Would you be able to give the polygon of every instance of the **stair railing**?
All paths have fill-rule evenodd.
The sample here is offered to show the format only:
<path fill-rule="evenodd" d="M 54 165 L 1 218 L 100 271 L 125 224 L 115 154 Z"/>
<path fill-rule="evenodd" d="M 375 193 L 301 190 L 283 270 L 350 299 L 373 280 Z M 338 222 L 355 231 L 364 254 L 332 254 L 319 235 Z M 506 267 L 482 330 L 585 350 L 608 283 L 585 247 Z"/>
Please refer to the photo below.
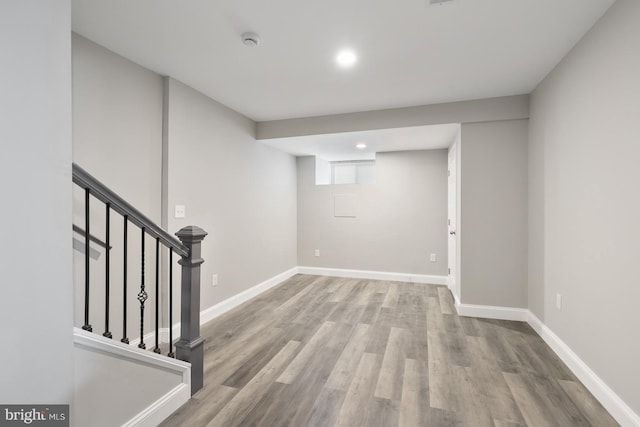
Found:
<path fill-rule="evenodd" d="M 105 329 L 102 335 L 112 340 L 113 332 L 109 330 L 110 310 L 110 284 L 111 213 L 115 212 L 121 216 L 123 221 L 123 291 L 122 312 L 123 318 L 121 343 L 130 344 L 127 332 L 127 299 L 128 241 L 129 225 L 136 226 L 140 231 L 141 240 L 140 289 L 137 295 L 140 311 L 140 335 L 138 347 L 146 350 L 145 337 L 145 303 L 149 296 L 147 283 L 150 275 L 154 280 L 155 304 L 155 345 L 152 351 L 161 355 L 160 342 L 160 281 L 161 247 L 168 252 L 168 343 L 169 347 L 167 355 L 191 363 L 191 395 L 203 387 L 204 351 L 204 340 L 200 335 L 200 265 L 204 262 L 201 256 L 201 243 L 207 233 L 197 226 L 187 226 L 178 231 L 175 238 L 79 166 L 73 163 L 73 182 L 84 191 L 84 230 L 74 225 L 74 231 L 84 236 L 84 322 L 82 329 L 93 332 L 90 320 L 91 267 L 90 258 L 90 242 L 97 240 L 91 233 L 91 201 L 95 199 L 101 202 L 105 209 L 105 239 L 102 246 L 105 252 Z M 181 321 L 180 338 L 175 345 L 177 351 L 173 353 L 173 257 L 174 253 L 182 258 L 177 262 L 182 266 L 181 283 Z M 145 236 L 151 236 L 155 241 L 155 271 L 152 276 L 145 272 Z"/>

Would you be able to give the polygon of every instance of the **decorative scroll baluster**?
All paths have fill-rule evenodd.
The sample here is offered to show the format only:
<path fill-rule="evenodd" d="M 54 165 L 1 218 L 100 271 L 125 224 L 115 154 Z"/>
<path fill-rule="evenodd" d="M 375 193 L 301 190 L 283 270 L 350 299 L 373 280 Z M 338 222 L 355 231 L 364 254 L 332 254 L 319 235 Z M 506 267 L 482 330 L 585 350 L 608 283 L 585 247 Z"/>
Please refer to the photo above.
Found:
<path fill-rule="evenodd" d="M 127 321 L 128 316 L 128 224 L 130 223 L 141 229 L 141 254 L 140 287 L 137 297 L 140 307 L 140 337 L 138 348 L 147 349 L 144 340 L 144 317 L 145 303 L 148 299 L 145 283 L 145 245 L 146 235 L 156 239 L 156 285 L 155 322 L 156 336 L 154 352 L 160 353 L 160 314 L 164 307 L 160 305 L 160 243 L 169 249 L 169 294 L 168 303 L 169 351 L 167 356 L 191 363 L 191 395 L 203 387 L 204 357 L 204 340 L 200 335 L 200 266 L 204 261 L 201 257 L 201 243 L 207 234 L 204 230 L 194 226 L 183 227 L 177 234 L 177 240 L 135 208 L 76 164 L 73 164 L 73 182 L 85 191 L 85 231 L 74 224 L 73 231 L 83 233 L 85 246 L 85 304 L 83 329 L 91 332 L 90 317 L 90 243 L 92 242 L 106 248 L 105 265 L 105 327 L 103 336 L 113 338 L 110 328 L 110 235 L 111 211 L 115 212 L 123 217 L 123 299 L 122 342 L 129 344 Z M 181 301 L 180 305 L 181 333 L 178 341 L 174 346 L 173 323 L 173 252 L 181 258 L 179 263 L 182 267 L 181 276 Z M 102 242 L 90 233 L 90 206 L 92 198 L 104 203 L 106 208 L 106 242 Z"/>
<path fill-rule="evenodd" d="M 105 242 L 106 246 L 105 251 L 105 331 L 102 336 L 112 339 L 112 334 L 109 329 L 110 296 L 110 226 L 110 203 L 106 203 L 106 231 Z"/>
<path fill-rule="evenodd" d="M 148 295 L 145 289 L 145 268 L 144 270 L 145 262 L 145 229 L 144 226 L 141 230 L 141 280 L 140 291 L 138 294 L 137 298 L 140 304 L 140 342 L 137 346 L 142 349 L 146 349 L 146 346 L 144 342 L 144 306 L 145 302 L 148 298 Z"/>
<path fill-rule="evenodd" d="M 159 253 L 160 242 L 159 238 L 156 238 L 156 246 L 155 269 L 155 347 L 153 351 L 158 354 L 162 352 L 159 347 L 159 303 L 160 299 L 159 276 Z"/>
<path fill-rule="evenodd" d="M 92 327 L 89 322 L 90 289 L 90 191 L 87 187 L 85 190 L 85 296 L 84 319 L 84 324 L 81 329 L 91 332 L 92 331 Z"/>
<path fill-rule="evenodd" d="M 121 342 L 129 344 L 129 340 L 127 336 L 127 265 L 128 243 L 128 215 L 123 215 L 124 223 L 123 234 L 124 238 L 123 253 L 123 337 Z"/>
<path fill-rule="evenodd" d="M 169 324 L 169 350 L 168 357 L 175 358 L 175 354 L 173 352 L 173 289 L 173 249 L 169 247 Z"/>

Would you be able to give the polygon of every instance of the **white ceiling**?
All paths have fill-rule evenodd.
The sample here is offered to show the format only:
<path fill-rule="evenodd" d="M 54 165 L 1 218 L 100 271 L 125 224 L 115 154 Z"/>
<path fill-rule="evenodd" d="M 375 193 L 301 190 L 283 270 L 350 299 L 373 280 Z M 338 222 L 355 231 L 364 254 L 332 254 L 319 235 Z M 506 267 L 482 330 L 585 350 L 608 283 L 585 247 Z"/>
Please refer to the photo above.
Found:
<path fill-rule="evenodd" d="M 460 129 L 460 124 L 447 124 L 443 125 L 422 126 L 368 131 L 353 132 L 272 139 L 259 141 L 297 156 L 316 155 L 326 160 L 332 161 L 349 160 L 362 160 L 375 159 L 375 152 L 401 151 L 431 149 L 440 149 L 449 147 L 457 135 Z M 361 150 L 356 148 L 357 143 L 365 143 L 367 147 Z"/>
<path fill-rule="evenodd" d="M 427 0 L 183 0 L 73 0 L 73 27 L 76 32 L 160 74 L 172 76 L 250 118 L 260 121 L 401 107 L 529 93 L 574 45 L 615 0 L 456 0 L 449 5 L 426 7 Z M 359 58 L 355 67 L 346 71 L 335 66 L 334 55 L 343 47 L 353 47 Z M 258 32 L 262 41 L 259 47 L 252 49 L 241 44 L 240 34 L 245 31 Z"/>

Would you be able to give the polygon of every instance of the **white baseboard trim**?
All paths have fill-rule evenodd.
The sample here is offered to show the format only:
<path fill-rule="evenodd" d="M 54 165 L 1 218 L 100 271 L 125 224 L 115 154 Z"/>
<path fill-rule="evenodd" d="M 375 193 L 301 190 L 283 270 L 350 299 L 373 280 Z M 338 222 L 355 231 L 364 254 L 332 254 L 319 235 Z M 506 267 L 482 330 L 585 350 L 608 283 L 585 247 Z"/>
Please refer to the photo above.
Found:
<path fill-rule="evenodd" d="M 144 409 L 123 426 L 149 427 L 156 426 L 189 400 L 191 396 L 191 363 L 165 357 L 148 350 L 144 350 L 130 344 L 126 344 L 74 327 L 74 345 L 110 354 L 115 357 L 132 360 L 136 362 L 181 374 L 182 378 L 181 383 Z"/>
<path fill-rule="evenodd" d="M 454 299 L 454 304 L 459 314 L 458 308 L 461 304 L 458 295 L 450 289 L 451 292 Z"/>
<path fill-rule="evenodd" d="M 532 327 L 576 376 L 622 427 L 640 427 L 640 417 L 563 341 L 528 309 L 462 304 L 457 303 L 456 307 L 459 315 L 464 316 L 506 320 L 525 321 Z"/>
<path fill-rule="evenodd" d="M 288 279 L 298 273 L 298 268 L 294 267 L 267 280 L 206 309 L 201 311 L 200 318 L 201 325 L 202 324 L 206 323 L 260 294 Z"/>
<path fill-rule="evenodd" d="M 146 346 L 147 349 L 156 347 L 155 346 L 155 330 L 144 335 L 144 342 Z M 140 337 L 130 340 L 130 344 L 129 345 L 136 347 L 137 347 L 140 342 Z M 160 341 L 161 343 L 168 342 L 168 338 L 167 338 L 167 341 L 163 341 L 163 338 L 162 329 L 159 330 L 160 334 Z M 167 337 L 168 337 L 168 333 L 167 331 Z"/>
<path fill-rule="evenodd" d="M 159 332 L 160 334 L 160 342 L 164 343 L 168 343 L 169 341 L 169 328 L 160 328 Z M 179 332 L 179 328 L 174 328 L 173 333 L 173 337 L 176 338 L 179 336 L 175 334 Z"/>
<path fill-rule="evenodd" d="M 505 320 L 518 321 L 527 321 L 529 311 L 521 308 L 516 308 L 492 306 L 465 304 L 461 304 L 456 299 L 456 307 L 457 311 L 460 316 Z"/>
<path fill-rule="evenodd" d="M 301 266 L 297 268 L 299 274 L 318 275 L 359 279 L 381 280 L 431 284 L 440 285 L 447 285 L 448 280 L 447 276 L 425 275 L 420 274 L 400 273 L 345 269 Z"/>
<path fill-rule="evenodd" d="M 635 427 L 640 426 L 640 417 L 593 371 L 589 367 L 572 349 L 530 311 L 529 310 L 527 322 L 542 338 L 571 370 L 576 376 L 594 396 L 609 412 L 618 423 L 624 427 Z"/>
<path fill-rule="evenodd" d="M 527 322 L 555 352 L 595 397 L 623 427 L 640 427 L 640 417 L 600 378 L 557 336 L 528 309 L 467 304 L 461 304 L 454 295 L 458 315 L 463 316 Z M 356 270 L 300 266 L 295 267 L 242 292 L 201 312 L 201 324 L 208 322 L 267 290 L 297 274 L 320 275 L 361 279 L 399 281 L 417 283 L 429 283 L 439 285 L 448 285 L 446 276 L 435 276 Z M 127 426 L 138 426 L 155 425 L 164 419 L 183 403 L 171 410 L 184 395 L 185 391 L 176 388 L 128 422 Z M 139 349 L 132 345 L 127 345 L 75 328 L 76 339 L 82 341 L 102 341 L 118 347 L 128 355 L 132 352 L 151 357 L 156 356 L 161 362 L 166 362 L 165 358 L 148 351 Z M 168 341 L 168 327 L 160 330 L 161 340 Z M 180 332 L 180 323 L 173 326 L 174 337 L 178 337 Z M 154 338 L 154 332 L 145 335 L 145 342 Z M 185 364 L 190 368 L 190 364 L 172 359 L 171 363 Z M 190 385 L 186 390 L 186 401 L 190 396 Z M 157 415 L 166 413 L 163 417 Z M 132 344 L 139 342 L 135 339 Z"/>
<path fill-rule="evenodd" d="M 446 284 L 452 295 L 454 299 L 454 303 L 457 308 L 460 304 L 459 296 L 457 294 L 457 289 L 454 289 L 455 287 L 451 280 L 451 276 L 446 276 L 447 280 L 447 284 Z"/>
<path fill-rule="evenodd" d="M 123 427 L 152 427 L 157 426 L 190 399 L 191 396 L 190 385 L 185 384 L 181 384 L 159 399 L 123 425 Z"/>
<path fill-rule="evenodd" d="M 254 286 L 250 288 L 200 312 L 200 324 L 202 325 L 210 321 L 232 309 L 258 295 L 286 280 L 298 273 L 298 268 L 294 267 Z M 169 328 L 159 328 L 160 343 L 169 343 Z M 143 335 L 149 349 L 149 343 L 155 343 L 155 332 L 153 331 Z M 173 324 L 173 335 L 174 339 L 180 337 L 180 322 Z M 139 345 L 139 337 L 131 341 L 131 345 Z"/>

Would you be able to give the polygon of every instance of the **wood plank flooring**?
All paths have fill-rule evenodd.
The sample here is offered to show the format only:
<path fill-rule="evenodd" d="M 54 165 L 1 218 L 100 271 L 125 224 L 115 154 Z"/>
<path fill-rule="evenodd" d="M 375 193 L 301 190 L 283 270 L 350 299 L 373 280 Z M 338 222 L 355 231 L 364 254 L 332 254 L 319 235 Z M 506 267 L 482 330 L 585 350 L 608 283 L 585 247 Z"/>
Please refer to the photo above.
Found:
<path fill-rule="evenodd" d="M 278 286 L 205 325 L 201 334 L 205 337 L 205 387 L 164 422 L 162 426 L 472 426 L 590 426 L 605 427 L 618 425 L 534 331 L 526 323 L 459 317 L 456 313 L 451 295 L 444 286 L 297 275 Z"/>

